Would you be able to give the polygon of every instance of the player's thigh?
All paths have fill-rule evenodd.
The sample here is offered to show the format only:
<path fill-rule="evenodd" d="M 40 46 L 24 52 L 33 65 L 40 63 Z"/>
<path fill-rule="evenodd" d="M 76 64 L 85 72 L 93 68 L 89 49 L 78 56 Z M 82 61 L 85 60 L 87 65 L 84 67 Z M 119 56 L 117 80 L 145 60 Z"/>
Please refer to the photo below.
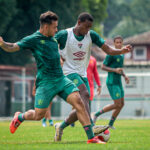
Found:
<path fill-rule="evenodd" d="M 88 80 L 86 77 L 82 77 L 82 79 L 88 91 L 88 92 L 90 96 L 90 92 L 91 92 Z"/>
<path fill-rule="evenodd" d="M 88 98 L 86 97 L 90 98 L 89 97 L 90 90 L 88 80 L 89 79 L 81 77 L 79 74 L 75 73 L 67 75 L 68 78 L 72 81 L 73 81 L 74 84 L 79 88 L 82 99 L 83 97 Z"/>
<path fill-rule="evenodd" d="M 119 85 L 107 85 L 108 90 L 110 95 L 113 100 L 117 100 L 122 98 L 122 96 L 121 89 Z"/>
<path fill-rule="evenodd" d="M 66 77 L 59 83 L 59 87 L 62 87 L 58 90 L 60 91 L 58 94 L 60 97 L 66 101 L 67 101 L 68 96 L 72 93 L 78 91 L 79 91 L 79 90 L 75 84 L 69 79 Z"/>
<path fill-rule="evenodd" d="M 68 78 L 78 87 L 82 84 L 84 84 L 84 82 L 79 74 L 75 73 L 74 73 L 67 75 L 67 79 Z"/>
<path fill-rule="evenodd" d="M 44 86 L 39 86 L 36 91 L 35 100 L 35 108 L 43 109 L 44 108 L 48 108 L 50 104 L 50 103 L 55 95 L 57 94 L 56 89 L 54 84 L 48 83 Z"/>

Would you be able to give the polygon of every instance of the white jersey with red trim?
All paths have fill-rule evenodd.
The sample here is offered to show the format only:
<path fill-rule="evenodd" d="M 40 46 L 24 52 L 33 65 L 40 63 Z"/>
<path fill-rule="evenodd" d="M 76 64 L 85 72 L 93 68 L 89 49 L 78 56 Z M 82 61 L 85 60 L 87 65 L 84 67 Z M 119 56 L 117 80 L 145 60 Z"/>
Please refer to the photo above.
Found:
<path fill-rule="evenodd" d="M 66 44 L 64 49 L 60 50 L 60 54 L 65 60 L 63 66 L 63 71 L 65 75 L 72 74 L 72 73 L 76 73 L 82 76 L 83 77 L 87 77 L 87 68 L 88 66 L 91 53 L 92 40 L 89 32 L 84 36 L 83 40 L 79 41 L 76 38 L 73 32 L 73 28 L 68 28 L 70 29 L 67 29 L 68 34 Z"/>

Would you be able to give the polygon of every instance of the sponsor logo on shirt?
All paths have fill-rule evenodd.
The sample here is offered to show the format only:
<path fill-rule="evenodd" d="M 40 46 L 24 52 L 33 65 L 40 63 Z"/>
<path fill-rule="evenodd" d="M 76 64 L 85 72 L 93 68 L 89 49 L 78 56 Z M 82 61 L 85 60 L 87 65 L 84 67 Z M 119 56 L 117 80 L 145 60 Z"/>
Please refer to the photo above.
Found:
<path fill-rule="evenodd" d="M 86 53 L 86 52 L 79 51 L 75 53 L 72 54 L 78 58 L 76 58 L 72 59 L 75 60 L 83 60 Z"/>

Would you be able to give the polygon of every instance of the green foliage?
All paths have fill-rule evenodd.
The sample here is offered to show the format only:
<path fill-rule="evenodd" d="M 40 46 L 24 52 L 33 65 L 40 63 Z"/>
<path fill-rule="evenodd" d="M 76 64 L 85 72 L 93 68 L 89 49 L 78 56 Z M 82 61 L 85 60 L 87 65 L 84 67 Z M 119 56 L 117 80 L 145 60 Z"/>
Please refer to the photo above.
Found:
<path fill-rule="evenodd" d="M 18 41 L 19 40 L 25 36 L 32 34 L 34 32 L 39 29 L 39 18 L 40 14 L 47 11 L 48 10 L 54 11 L 59 17 L 59 29 L 64 29 L 72 26 L 75 25 L 76 21 L 77 21 L 77 17 L 80 13 L 85 11 L 89 12 L 93 15 L 95 19 L 94 26 L 99 33 L 101 32 L 99 27 L 98 29 L 99 24 L 103 21 L 106 16 L 106 14 L 107 0 L 54 0 L 4 0 L 0 0 L 0 21 L 1 19 L 0 28 L 0 34 L 4 39 L 5 41 L 14 42 Z M 0 64 L 22 65 L 26 65 L 25 64 L 30 62 L 31 60 L 31 53 L 24 51 L 20 53 L 9 54 L 1 50 L 0 51 Z"/>
<path fill-rule="evenodd" d="M 142 22 L 138 20 L 134 20 L 130 17 L 124 17 L 116 26 L 109 34 L 109 37 L 113 37 L 117 35 L 115 34 L 119 33 L 119 36 L 120 34 L 123 38 L 134 35 L 136 32 L 136 34 L 144 32 L 146 30 L 148 31 L 150 29 L 149 24 L 147 24 L 144 22 Z"/>
<path fill-rule="evenodd" d="M 141 0 L 143 1 L 135 0 L 130 0 L 126 1 L 120 0 L 122 1 L 116 0 L 118 1 L 113 1 L 109 0 L 108 11 L 108 16 L 109 16 L 105 21 L 104 23 L 105 27 L 105 36 L 112 37 L 116 35 L 116 34 L 120 34 L 124 37 L 132 36 L 133 35 L 150 30 L 150 25 L 149 27 L 150 21 L 150 16 L 149 18 L 150 10 L 150 0 Z"/>

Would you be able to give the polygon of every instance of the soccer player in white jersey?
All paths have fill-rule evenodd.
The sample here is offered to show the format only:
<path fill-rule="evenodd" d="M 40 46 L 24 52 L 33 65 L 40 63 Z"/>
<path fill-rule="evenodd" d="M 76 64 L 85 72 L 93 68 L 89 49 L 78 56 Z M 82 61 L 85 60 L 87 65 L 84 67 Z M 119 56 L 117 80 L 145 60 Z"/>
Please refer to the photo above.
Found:
<path fill-rule="evenodd" d="M 87 78 L 87 74 L 86 70 L 89 63 L 89 59 L 91 54 L 91 48 L 92 44 L 96 44 L 99 47 L 105 52 L 110 55 L 117 55 L 127 53 L 131 51 L 131 47 L 130 45 L 126 46 L 121 49 L 115 49 L 109 46 L 105 43 L 105 40 L 100 37 L 95 31 L 91 30 L 90 30 L 92 26 L 93 22 L 93 18 L 90 14 L 85 12 L 86 13 L 81 13 L 78 17 L 77 23 L 74 27 L 64 30 L 59 31 L 55 36 L 59 44 L 61 58 L 64 60 L 63 68 L 63 71 L 66 76 L 76 84 L 80 91 L 80 94 L 85 105 L 85 106 L 90 118 L 89 101 L 90 90 Z M 64 119 L 66 120 L 61 123 L 62 124 L 58 123 L 55 125 L 56 132 L 55 137 L 55 141 L 60 141 L 63 131 L 64 128 L 78 120 L 76 113 L 76 110 L 73 110 L 70 114 L 68 118 Z M 103 126 L 105 127 L 101 130 L 106 130 L 108 126 Z M 91 118 L 91 123 L 94 125 Z"/>

